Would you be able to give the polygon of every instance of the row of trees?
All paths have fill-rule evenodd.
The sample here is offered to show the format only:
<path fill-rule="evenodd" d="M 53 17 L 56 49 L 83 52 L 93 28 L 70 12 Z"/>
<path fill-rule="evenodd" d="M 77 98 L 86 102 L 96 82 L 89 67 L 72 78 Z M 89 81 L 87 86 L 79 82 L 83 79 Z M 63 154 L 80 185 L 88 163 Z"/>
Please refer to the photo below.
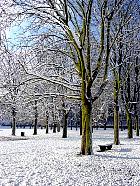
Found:
<path fill-rule="evenodd" d="M 140 86 L 139 81 L 140 76 L 139 69 L 139 10 L 139 0 L 99 0 L 95 1 L 91 0 L 81 0 L 77 1 L 69 0 L 50 0 L 46 1 L 40 0 L 38 1 L 10 0 L 11 6 L 14 10 L 14 23 L 20 24 L 24 22 L 24 30 L 26 34 L 22 32 L 22 36 L 18 42 L 18 49 L 12 52 L 11 44 L 9 49 L 3 44 L 6 57 L 2 57 L 2 60 L 7 61 L 7 56 L 10 57 L 8 65 L 11 63 L 11 56 L 14 56 L 14 61 L 19 65 L 19 69 L 20 78 L 17 77 L 17 67 L 14 73 L 16 81 L 20 81 L 17 87 L 23 87 L 21 92 L 25 97 L 38 94 L 38 96 L 45 97 L 45 94 L 56 94 L 59 92 L 60 97 L 70 98 L 79 100 L 81 104 L 82 116 L 82 129 L 81 154 L 86 155 L 92 154 L 92 133 L 91 129 L 92 123 L 92 114 L 100 96 L 103 101 L 103 105 L 108 105 L 108 97 L 114 98 L 114 143 L 119 145 L 119 113 L 121 109 L 126 111 L 128 131 L 128 137 L 132 138 L 132 113 L 134 114 L 137 133 L 139 136 L 139 127 L 138 123 L 139 117 L 139 90 Z M 9 19 L 13 14 L 9 9 L 7 11 L 5 4 L 5 12 L 3 12 Z M 34 85 L 37 91 L 31 91 Z M 15 104 L 15 97 L 11 98 Z M 114 90 L 110 93 L 107 89 Z"/>

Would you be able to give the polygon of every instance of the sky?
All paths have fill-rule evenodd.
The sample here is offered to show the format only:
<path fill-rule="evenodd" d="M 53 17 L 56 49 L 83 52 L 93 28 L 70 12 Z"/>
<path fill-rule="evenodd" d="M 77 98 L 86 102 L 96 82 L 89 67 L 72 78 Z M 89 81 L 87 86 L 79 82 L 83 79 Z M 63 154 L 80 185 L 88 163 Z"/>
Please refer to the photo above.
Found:
<path fill-rule="evenodd" d="M 28 31 L 26 29 L 29 25 L 29 23 L 26 19 L 25 21 L 19 22 L 20 21 L 13 22 L 13 23 L 9 28 L 8 27 L 6 31 L 6 35 L 9 45 L 9 47 L 14 47 L 15 50 L 19 45 L 21 45 L 21 41 L 23 45 L 24 44 L 23 39 L 24 38 L 30 35 L 31 33 Z M 24 31 L 26 30 L 26 32 Z"/>

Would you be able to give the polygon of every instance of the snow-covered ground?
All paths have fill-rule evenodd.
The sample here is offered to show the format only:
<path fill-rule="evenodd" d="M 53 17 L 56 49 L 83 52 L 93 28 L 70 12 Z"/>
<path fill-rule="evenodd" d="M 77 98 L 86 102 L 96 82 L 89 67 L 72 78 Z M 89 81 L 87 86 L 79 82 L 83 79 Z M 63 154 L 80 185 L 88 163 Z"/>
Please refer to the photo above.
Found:
<path fill-rule="evenodd" d="M 38 135 L 33 137 L 33 129 L 16 129 L 16 137 L 11 137 L 11 129 L 0 129 L 0 186 L 140 186 L 140 138 L 134 135 L 134 139 L 127 139 L 127 131 L 120 131 L 121 145 L 117 146 L 113 145 L 112 151 L 99 152 L 98 144 L 109 143 L 113 142 L 113 130 L 109 129 L 105 131 L 102 129 L 94 130 L 93 137 L 93 150 L 94 154 L 91 156 L 80 156 L 76 155 L 80 152 L 80 138 L 79 131 L 74 131 L 68 130 L 68 139 L 62 139 L 62 132 L 53 134 L 50 130 L 49 134 L 45 134 L 45 129 L 38 129 Z M 21 131 L 25 131 L 26 137 L 20 137 Z"/>

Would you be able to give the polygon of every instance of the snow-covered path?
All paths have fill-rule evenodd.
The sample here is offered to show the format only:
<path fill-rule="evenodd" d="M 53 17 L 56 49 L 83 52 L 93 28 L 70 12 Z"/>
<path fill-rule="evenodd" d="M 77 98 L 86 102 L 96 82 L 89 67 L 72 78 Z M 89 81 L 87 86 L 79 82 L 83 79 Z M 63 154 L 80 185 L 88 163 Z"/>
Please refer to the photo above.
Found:
<path fill-rule="evenodd" d="M 11 129 L 0 129 L 0 186 L 73 186 L 136 186 L 140 185 L 140 137 L 134 137 L 134 139 L 130 140 L 126 138 L 126 131 L 120 132 L 121 140 L 121 145 L 117 146 L 113 146 L 112 150 L 103 152 L 98 152 L 99 149 L 98 144 L 109 142 L 109 143 L 113 142 L 113 130 L 109 129 L 105 131 L 101 129 L 93 131 L 93 150 L 94 154 L 91 156 L 79 156 L 76 154 L 80 152 L 80 140 L 79 131 L 68 131 L 68 139 L 61 139 L 62 133 L 57 133 L 53 134 L 50 130 L 50 133 L 46 135 L 44 130 L 38 129 L 38 136 L 32 136 L 33 130 L 31 129 L 17 129 L 16 133 L 17 133 L 16 139 L 20 137 L 20 132 L 25 130 L 26 140 L 19 140 L 5 141 L 4 136 L 10 136 L 11 132 Z"/>

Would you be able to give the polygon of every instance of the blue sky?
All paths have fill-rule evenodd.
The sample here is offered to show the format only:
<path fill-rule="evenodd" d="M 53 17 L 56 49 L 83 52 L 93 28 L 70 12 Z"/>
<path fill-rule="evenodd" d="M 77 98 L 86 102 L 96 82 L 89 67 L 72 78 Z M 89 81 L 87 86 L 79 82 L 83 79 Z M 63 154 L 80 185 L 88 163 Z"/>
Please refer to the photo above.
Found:
<path fill-rule="evenodd" d="M 25 21 L 19 22 L 17 21 L 12 23 L 12 25 L 8 28 L 7 28 L 6 32 L 6 36 L 8 40 L 8 43 L 9 47 L 13 47 L 13 45 L 15 49 L 18 45 L 20 45 L 22 41 L 23 44 L 23 42 L 22 38 L 24 38 L 30 35 L 30 32 L 28 31 L 25 32 L 25 31 L 27 27 L 28 25 L 29 27 L 29 23 L 26 19 Z"/>
<path fill-rule="evenodd" d="M 31 39 L 29 42 L 29 37 L 32 38 L 32 37 L 29 36 L 35 35 L 38 35 L 47 31 L 48 29 L 48 25 L 42 25 L 42 27 L 38 28 L 38 26 L 35 26 L 34 19 L 34 17 L 32 17 L 21 21 L 17 21 L 13 22 L 13 23 L 6 31 L 6 35 L 9 42 L 9 44 L 8 42 L 9 47 L 13 47 L 14 45 L 14 49 L 18 48 L 19 46 L 20 44 L 20 46 L 25 45 L 23 46 L 28 45 L 29 47 L 32 43 L 33 45 L 33 40 Z M 28 40 L 27 38 L 28 36 Z"/>

